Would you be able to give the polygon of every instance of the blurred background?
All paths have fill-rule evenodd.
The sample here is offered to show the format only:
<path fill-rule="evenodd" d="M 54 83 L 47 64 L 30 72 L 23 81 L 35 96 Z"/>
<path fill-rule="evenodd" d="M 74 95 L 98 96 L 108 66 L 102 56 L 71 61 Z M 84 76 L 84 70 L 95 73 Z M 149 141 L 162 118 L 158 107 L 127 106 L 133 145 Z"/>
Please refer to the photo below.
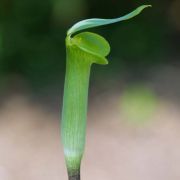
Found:
<path fill-rule="evenodd" d="M 133 19 L 109 26 L 101 27 L 89 30 L 104 36 L 111 43 L 111 53 L 109 57 L 109 65 L 105 66 L 93 65 L 92 70 L 90 84 L 88 118 L 86 150 L 82 166 L 82 179 L 87 180 L 93 179 L 97 180 L 101 179 L 106 180 L 112 179 L 135 180 L 180 180 L 180 163 L 180 82 L 180 0 L 169 1 L 145 0 L 134 1 L 128 0 L 106 0 L 102 1 L 88 0 L 0 0 L 0 180 L 66 180 L 67 178 L 59 135 L 60 133 L 59 123 L 62 101 L 65 70 L 65 48 L 64 41 L 67 29 L 71 27 L 77 21 L 88 18 L 114 18 L 126 14 L 142 4 L 152 4 L 153 8 L 146 9 L 143 13 Z"/>

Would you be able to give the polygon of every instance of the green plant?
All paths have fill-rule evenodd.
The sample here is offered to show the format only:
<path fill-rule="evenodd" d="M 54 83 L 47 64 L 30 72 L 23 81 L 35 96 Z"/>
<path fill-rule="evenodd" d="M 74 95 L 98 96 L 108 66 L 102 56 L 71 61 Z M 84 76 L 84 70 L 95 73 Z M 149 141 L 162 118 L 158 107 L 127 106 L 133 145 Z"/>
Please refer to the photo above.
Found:
<path fill-rule="evenodd" d="M 122 17 L 114 19 L 89 19 L 81 21 L 77 23 L 68 30 L 66 40 L 66 44 L 67 58 L 65 83 L 63 105 L 62 116 L 61 133 L 64 150 L 65 158 L 68 172 L 69 180 L 80 180 L 80 166 L 82 157 L 84 150 L 85 141 L 86 125 L 87 104 L 88 98 L 88 92 L 90 69 L 93 63 L 105 65 L 109 63 L 106 58 L 110 51 L 110 47 L 108 42 L 104 38 L 97 34 L 89 32 L 83 32 L 79 33 L 79 31 L 83 31 L 90 28 L 110 24 L 129 19 L 137 15 L 145 8 L 151 5 L 143 5 L 138 8 L 132 12 Z"/>

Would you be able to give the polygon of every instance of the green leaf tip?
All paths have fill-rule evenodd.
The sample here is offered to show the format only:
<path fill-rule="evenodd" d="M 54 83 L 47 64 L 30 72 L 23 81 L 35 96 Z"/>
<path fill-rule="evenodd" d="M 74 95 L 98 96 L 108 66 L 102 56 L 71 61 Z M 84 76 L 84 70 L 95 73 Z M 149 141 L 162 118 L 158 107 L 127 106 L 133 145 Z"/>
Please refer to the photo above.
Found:
<path fill-rule="evenodd" d="M 115 23 L 126 20 L 130 19 L 136 16 L 142 12 L 145 8 L 152 7 L 151 5 L 143 5 L 139 7 L 135 9 L 135 10 L 128 14 L 124 16 L 118 18 L 110 19 L 103 19 L 95 18 L 83 20 L 75 24 L 68 30 L 67 35 L 67 36 L 71 36 L 71 35 L 80 31 L 95 27 L 97 27 L 101 26 Z"/>

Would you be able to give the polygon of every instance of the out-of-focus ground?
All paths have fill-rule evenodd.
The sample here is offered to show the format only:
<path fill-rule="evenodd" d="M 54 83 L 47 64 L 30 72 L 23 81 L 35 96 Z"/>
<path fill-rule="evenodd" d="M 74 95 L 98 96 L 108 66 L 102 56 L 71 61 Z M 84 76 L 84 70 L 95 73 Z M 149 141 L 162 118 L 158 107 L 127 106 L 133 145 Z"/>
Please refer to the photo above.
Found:
<path fill-rule="evenodd" d="M 88 114 L 87 137 L 86 149 L 82 165 L 82 180 L 108 180 L 112 179 L 135 180 L 180 180 L 180 174 L 180 105 L 178 102 L 178 81 L 179 71 L 175 71 L 171 68 L 164 68 L 159 75 L 155 73 L 151 76 L 156 76 L 150 84 L 158 91 L 156 107 L 148 121 L 141 124 L 131 122 L 127 120 L 122 111 L 121 106 L 122 92 L 117 89 L 105 92 L 94 97 L 90 104 Z M 16 95 L 7 98 L 1 106 L 0 111 L 0 180 L 66 180 L 67 178 L 63 157 L 62 146 L 60 142 L 59 113 L 45 108 L 43 104 L 35 102 L 31 98 L 21 95 Z"/>

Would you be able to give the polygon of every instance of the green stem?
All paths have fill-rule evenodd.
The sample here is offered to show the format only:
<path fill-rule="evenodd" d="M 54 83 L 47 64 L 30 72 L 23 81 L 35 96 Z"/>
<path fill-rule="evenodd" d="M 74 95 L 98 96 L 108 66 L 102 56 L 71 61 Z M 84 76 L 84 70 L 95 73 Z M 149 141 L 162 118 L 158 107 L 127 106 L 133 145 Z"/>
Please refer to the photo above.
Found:
<path fill-rule="evenodd" d="M 86 125 L 87 103 L 88 95 L 89 77 L 91 64 L 87 57 L 85 59 L 85 53 L 74 46 L 67 45 L 67 55 L 66 70 L 65 85 L 63 103 L 62 121 L 61 128 L 61 134 L 64 147 L 64 151 L 67 168 L 68 170 L 69 180 L 80 180 L 80 165 L 82 157 L 84 150 L 85 141 Z"/>

